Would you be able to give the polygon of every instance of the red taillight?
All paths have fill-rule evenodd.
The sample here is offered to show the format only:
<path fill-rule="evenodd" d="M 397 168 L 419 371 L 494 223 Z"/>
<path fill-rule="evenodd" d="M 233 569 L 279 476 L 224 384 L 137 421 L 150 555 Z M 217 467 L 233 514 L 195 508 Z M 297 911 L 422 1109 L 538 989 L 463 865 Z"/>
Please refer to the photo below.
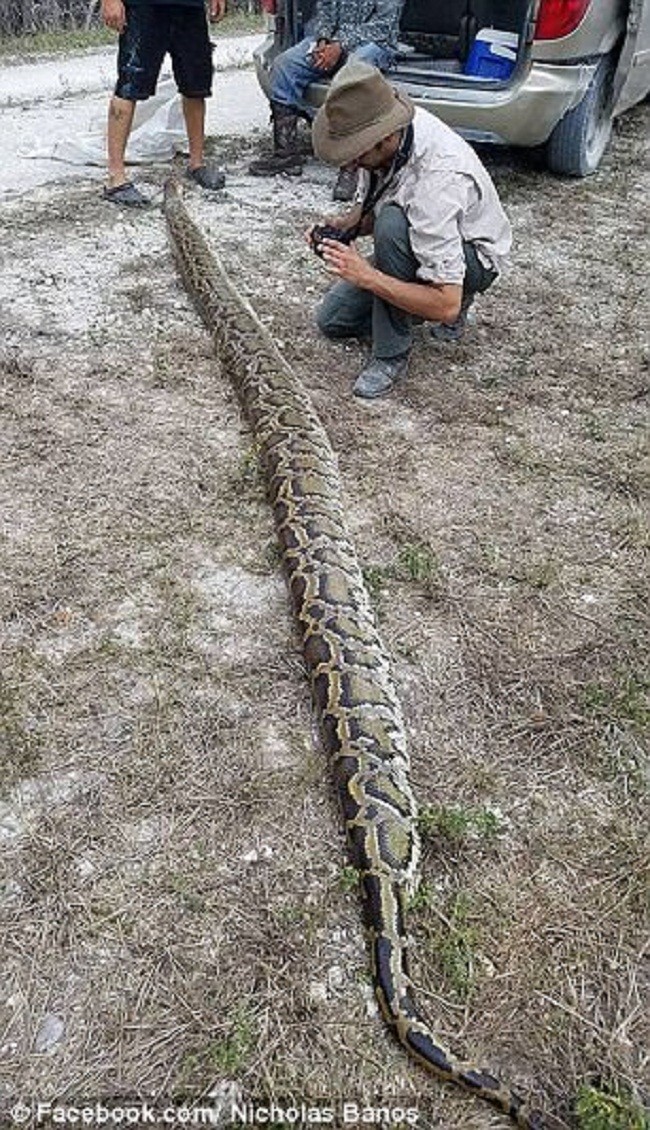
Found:
<path fill-rule="evenodd" d="M 582 19 L 591 0 L 541 0 L 537 21 L 535 35 L 535 40 L 544 40 L 561 38 L 573 32 Z"/>
<path fill-rule="evenodd" d="M 277 8 L 276 0 L 261 0 L 261 7 L 264 12 L 269 15 L 276 15 L 276 6 Z"/>

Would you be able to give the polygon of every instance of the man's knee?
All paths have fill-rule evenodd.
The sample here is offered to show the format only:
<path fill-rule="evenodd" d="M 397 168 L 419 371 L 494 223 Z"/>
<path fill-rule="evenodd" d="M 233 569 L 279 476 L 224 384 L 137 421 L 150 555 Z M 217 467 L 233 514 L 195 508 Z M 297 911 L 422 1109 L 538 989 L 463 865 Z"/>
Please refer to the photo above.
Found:
<path fill-rule="evenodd" d="M 287 58 L 287 52 L 285 51 L 278 55 L 273 62 L 270 75 L 272 84 L 279 78 L 283 77 L 289 64 L 289 60 Z"/>
<path fill-rule="evenodd" d="M 353 294 L 350 302 L 350 289 L 344 284 L 335 284 L 326 294 L 316 310 L 315 318 L 318 328 L 324 336 L 333 339 L 342 339 L 352 337 L 362 337 L 370 333 L 370 315 L 371 301 L 367 304 L 364 297 L 361 307 Z"/>
<path fill-rule="evenodd" d="M 280 93 L 284 92 L 287 83 L 292 84 L 301 71 L 307 59 L 308 44 L 302 41 L 280 53 L 273 62 L 271 73 L 271 98 L 276 90 Z"/>
<path fill-rule="evenodd" d="M 358 46 L 353 52 L 354 58 L 362 61 L 371 63 L 377 56 L 379 52 L 379 50 L 374 43 L 368 43 Z"/>
<path fill-rule="evenodd" d="M 385 71 L 391 69 L 394 59 L 394 53 L 389 49 L 370 42 L 359 46 L 353 52 L 353 57 L 376 67 L 380 70 Z"/>

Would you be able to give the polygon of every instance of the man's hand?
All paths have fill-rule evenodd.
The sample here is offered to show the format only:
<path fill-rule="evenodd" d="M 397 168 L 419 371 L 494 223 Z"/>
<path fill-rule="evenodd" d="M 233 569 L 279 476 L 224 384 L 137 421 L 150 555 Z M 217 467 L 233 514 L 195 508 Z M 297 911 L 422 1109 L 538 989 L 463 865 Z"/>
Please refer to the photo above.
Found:
<path fill-rule="evenodd" d="M 326 238 L 321 242 L 323 261 L 330 272 L 360 288 L 371 290 L 376 270 L 370 262 L 359 254 L 354 244 L 348 245 Z"/>
<path fill-rule="evenodd" d="M 343 53 L 341 44 L 335 41 L 329 43 L 323 40 L 319 40 L 312 54 L 312 60 L 314 67 L 325 72 L 333 70 L 338 64 L 341 59 Z"/>
<path fill-rule="evenodd" d="M 345 232 L 358 225 L 360 219 L 361 209 L 361 205 L 356 205 L 343 214 L 332 217 L 325 217 L 317 223 L 312 223 L 304 232 L 304 238 L 306 243 L 311 246 L 313 229 L 317 226 L 329 226 Z"/>
<path fill-rule="evenodd" d="M 104 23 L 109 28 L 121 34 L 126 26 L 126 15 L 123 0 L 102 0 L 101 5 L 101 12 Z"/>
<path fill-rule="evenodd" d="M 361 204 L 355 204 L 351 209 L 339 215 L 333 217 L 327 216 L 318 221 L 318 226 L 328 226 L 336 228 L 343 231 L 347 231 L 358 224 L 361 218 Z M 311 224 L 304 232 L 305 241 L 309 244 L 311 243 L 311 234 L 316 224 Z M 362 234 L 367 234 L 364 230 Z"/>
<path fill-rule="evenodd" d="M 226 15 L 226 0 L 210 0 L 209 9 L 209 14 L 210 22 L 219 22 Z"/>

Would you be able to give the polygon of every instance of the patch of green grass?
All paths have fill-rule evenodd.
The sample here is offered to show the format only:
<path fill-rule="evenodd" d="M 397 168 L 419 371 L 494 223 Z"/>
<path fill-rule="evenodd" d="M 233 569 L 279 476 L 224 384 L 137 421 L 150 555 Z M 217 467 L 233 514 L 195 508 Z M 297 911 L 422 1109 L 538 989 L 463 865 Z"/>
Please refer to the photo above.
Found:
<path fill-rule="evenodd" d="M 444 975 L 460 999 L 467 1000 L 474 985 L 476 963 L 475 956 L 479 940 L 479 931 L 470 921 L 471 904 L 468 894 L 460 892 L 455 897 L 448 915 L 449 928 L 438 934 L 437 943 L 431 947 L 437 951 Z"/>
<path fill-rule="evenodd" d="M 559 573 L 558 567 L 552 556 L 522 556 L 518 560 L 498 547 L 481 542 L 479 546 L 481 571 L 491 578 L 523 584 L 527 584 L 534 589 L 542 590 L 547 588 L 557 581 Z"/>
<path fill-rule="evenodd" d="M 602 422 L 595 415 L 591 414 L 586 417 L 584 424 L 584 433 L 587 438 L 597 442 L 604 442 L 607 438 L 607 431 Z"/>
<path fill-rule="evenodd" d="M 365 585 L 373 605 L 379 604 L 387 581 L 389 578 L 389 573 L 386 567 L 371 565 L 363 568 L 362 573 Z"/>
<path fill-rule="evenodd" d="M 206 1075 L 236 1076 L 245 1067 L 254 1045 L 254 1019 L 248 1007 L 244 1003 L 234 1011 L 227 1035 L 206 1042 L 204 1046 L 187 1050 L 180 1061 L 178 1085 L 184 1087 L 205 1079 Z"/>
<path fill-rule="evenodd" d="M 441 898 L 430 884 L 422 883 L 409 901 L 408 910 L 410 914 L 421 915 L 417 925 L 418 935 L 423 937 L 423 947 L 431 956 L 431 960 L 438 964 L 447 983 L 461 1000 L 467 1000 L 474 986 L 480 935 L 479 929 L 475 924 L 478 915 L 473 912 L 470 896 L 465 892 L 456 893 L 443 909 L 440 904 Z"/>
<path fill-rule="evenodd" d="M 504 824 L 499 814 L 486 806 L 475 808 L 443 805 L 439 806 L 426 806 L 420 809 L 418 817 L 418 827 L 423 839 L 443 839 L 456 847 L 471 839 L 491 842 L 504 832 Z"/>
<path fill-rule="evenodd" d="M 514 579 L 528 583 L 533 589 L 542 590 L 549 588 L 552 584 L 558 580 L 558 568 L 553 559 L 550 557 L 528 561 L 525 565 L 521 575 L 515 575 Z"/>
<path fill-rule="evenodd" d="M 576 1113 L 578 1130 L 649 1130 L 650 1120 L 639 1104 L 625 1091 L 615 1086 L 610 1089 L 603 1089 L 585 1085 L 579 1089 L 576 1101 Z"/>
<path fill-rule="evenodd" d="M 583 703 L 585 711 L 588 715 L 608 723 L 631 724 L 640 730 L 645 729 L 650 722 L 650 681 L 643 674 L 628 671 L 619 673 L 617 680 L 608 685 L 601 683 L 589 683 L 584 686 Z"/>
<path fill-rule="evenodd" d="M 4 37 L 0 36 L 0 57 L 26 57 L 40 55 L 58 55 L 84 51 L 112 44 L 117 45 L 117 38 L 114 32 L 100 25 L 85 29 L 81 28 L 47 29 Z M 223 38 L 237 34 L 252 34 L 263 31 L 265 26 L 263 17 L 256 13 L 234 12 L 228 14 L 221 22 L 210 26 L 210 38 Z"/>
<path fill-rule="evenodd" d="M 393 581 L 421 585 L 429 596 L 433 596 L 441 590 L 442 576 L 440 566 L 434 551 L 426 543 L 415 541 L 404 543 L 390 562 L 386 564 L 366 566 L 363 570 L 364 580 L 373 604 L 378 604 L 388 583 Z"/>
<path fill-rule="evenodd" d="M 405 580 L 424 585 L 428 587 L 440 580 L 440 566 L 436 556 L 432 549 L 425 542 L 415 542 L 407 542 L 399 551 L 392 567 L 392 575 L 398 580 Z"/>
<path fill-rule="evenodd" d="M 427 882 L 421 882 L 409 900 L 408 906 L 409 912 L 416 913 L 429 910 L 433 905 L 436 897 L 433 889 Z"/>
<path fill-rule="evenodd" d="M 322 926 L 326 916 L 326 908 L 323 902 L 308 903 L 303 901 L 298 903 L 291 903 L 279 908 L 273 915 L 276 924 L 282 934 L 300 931 L 309 944 L 315 944 L 318 931 Z"/>
<path fill-rule="evenodd" d="M 253 1045 L 253 1028 L 252 1019 L 242 1008 L 237 1013 L 233 1021 L 231 1032 L 228 1037 L 212 1043 L 208 1049 L 208 1060 L 211 1066 L 229 1076 L 237 1073 L 245 1065 Z"/>
<path fill-rule="evenodd" d="M 50 54 L 65 54 L 82 51 L 116 43 L 116 34 L 103 26 L 90 29 L 52 29 L 26 33 L 14 36 L 0 37 L 0 57 L 16 56 L 21 57 Z"/>
<path fill-rule="evenodd" d="M 471 826 L 471 816 L 469 811 L 461 808 L 452 808 L 428 806 L 420 809 L 418 816 L 418 826 L 421 836 L 426 839 L 440 837 L 455 842 L 464 841 Z"/>
<path fill-rule="evenodd" d="M 442 595 L 444 588 L 444 578 L 440 563 L 433 549 L 427 543 L 417 540 L 405 542 L 398 552 L 390 568 L 391 576 L 398 581 L 419 585 L 430 599 L 437 599 Z"/>
<path fill-rule="evenodd" d="M 350 893 L 358 889 L 359 881 L 359 874 L 357 869 L 350 865 L 345 865 L 341 870 L 339 877 L 339 884 L 341 889 L 346 893 Z"/>
<path fill-rule="evenodd" d="M 267 541 L 262 551 L 261 556 L 263 563 L 263 567 L 262 571 L 264 575 L 270 575 L 274 574 L 282 567 L 283 555 L 281 547 L 276 538 L 274 537 Z"/>

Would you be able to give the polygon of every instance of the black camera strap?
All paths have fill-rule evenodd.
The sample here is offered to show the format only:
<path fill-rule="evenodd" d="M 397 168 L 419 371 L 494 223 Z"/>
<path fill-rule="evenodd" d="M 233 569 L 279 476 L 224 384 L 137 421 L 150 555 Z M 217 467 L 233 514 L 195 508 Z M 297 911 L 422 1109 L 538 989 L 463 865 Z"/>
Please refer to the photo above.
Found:
<path fill-rule="evenodd" d="M 409 158 L 413 147 L 414 133 L 413 123 L 409 122 L 402 134 L 400 144 L 384 177 L 376 171 L 371 172 L 368 186 L 362 203 L 359 221 L 351 230 L 353 240 L 357 236 L 363 220 L 375 207 L 378 202 L 394 181 L 397 175 L 407 162 Z"/>

